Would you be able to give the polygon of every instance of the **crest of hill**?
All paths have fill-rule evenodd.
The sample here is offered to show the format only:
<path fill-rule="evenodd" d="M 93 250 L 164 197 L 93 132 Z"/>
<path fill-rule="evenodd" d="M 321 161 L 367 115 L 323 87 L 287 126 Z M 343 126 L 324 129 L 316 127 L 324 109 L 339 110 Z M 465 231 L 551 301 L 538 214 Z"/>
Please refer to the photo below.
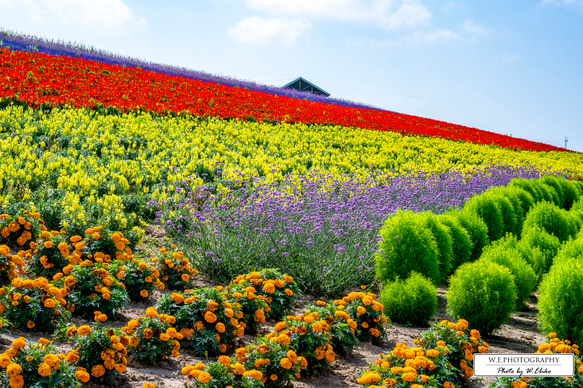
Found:
<path fill-rule="evenodd" d="M 220 75 L 215 75 L 202 71 L 198 71 L 186 68 L 150 62 L 124 56 L 76 43 L 51 40 L 44 38 L 18 33 L 3 29 L 0 25 L 0 46 L 17 50 L 43 53 L 68 57 L 94 60 L 105 64 L 130 66 L 171 75 L 181 76 L 193 79 L 211 82 L 284 96 L 321 102 L 350 107 L 382 110 L 370 105 L 305 92 L 277 87 Z"/>

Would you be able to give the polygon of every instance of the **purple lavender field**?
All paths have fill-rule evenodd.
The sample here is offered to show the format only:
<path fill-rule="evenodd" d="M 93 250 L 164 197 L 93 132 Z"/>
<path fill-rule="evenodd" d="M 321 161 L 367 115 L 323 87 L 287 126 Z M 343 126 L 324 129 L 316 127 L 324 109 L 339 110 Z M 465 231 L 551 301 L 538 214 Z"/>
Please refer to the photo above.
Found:
<path fill-rule="evenodd" d="M 188 192 L 188 181 L 174 182 L 180 200 L 167 202 L 154 200 L 149 205 L 157 210 L 155 221 L 183 245 L 189 248 L 187 253 L 194 259 L 197 268 L 220 281 L 227 281 L 237 275 L 256 269 L 270 267 L 279 268 L 291 274 L 303 290 L 318 295 L 338 295 L 348 289 L 375 282 L 374 258 L 379 239 L 379 231 L 386 219 L 400 209 L 437 214 L 461 208 L 468 199 L 493 187 L 508 185 L 512 178 L 521 177 L 531 179 L 547 174 L 535 168 L 518 168 L 507 166 L 493 166 L 482 168 L 476 168 L 466 173 L 454 172 L 429 173 L 415 172 L 382 180 L 375 179 L 379 172 L 371 171 L 368 177 L 347 176 L 345 182 L 315 174 L 296 179 L 287 178 L 280 184 L 266 184 L 260 179 L 231 192 L 223 198 L 216 197 L 208 185 L 200 187 L 196 192 Z"/>

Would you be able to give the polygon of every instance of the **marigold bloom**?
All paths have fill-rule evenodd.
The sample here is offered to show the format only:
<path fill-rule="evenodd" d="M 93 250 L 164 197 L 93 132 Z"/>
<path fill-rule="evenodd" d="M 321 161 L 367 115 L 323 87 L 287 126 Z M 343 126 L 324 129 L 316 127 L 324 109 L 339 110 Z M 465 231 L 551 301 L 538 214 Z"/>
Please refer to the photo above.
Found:
<path fill-rule="evenodd" d="M 211 375 L 207 372 L 202 372 L 198 377 L 199 382 L 204 384 L 205 383 L 211 380 Z"/>
<path fill-rule="evenodd" d="M 50 366 L 47 363 L 43 362 L 41 363 L 40 363 L 38 367 L 38 374 L 44 377 L 51 375 L 52 371 Z"/>
<path fill-rule="evenodd" d="M 12 362 L 6 368 L 6 375 L 9 376 L 16 376 L 21 374 L 22 372 L 22 368 L 20 364 Z"/>
<path fill-rule="evenodd" d="M 91 333 L 91 327 L 90 327 L 87 325 L 81 325 L 77 330 L 80 336 L 85 336 Z"/>
<path fill-rule="evenodd" d="M 100 364 L 93 366 L 91 370 L 91 375 L 96 378 L 98 378 L 104 375 L 106 371 L 104 366 Z"/>
<path fill-rule="evenodd" d="M 217 316 L 213 313 L 211 311 L 207 311 L 204 316 L 205 321 L 209 323 L 213 323 L 217 321 Z"/>

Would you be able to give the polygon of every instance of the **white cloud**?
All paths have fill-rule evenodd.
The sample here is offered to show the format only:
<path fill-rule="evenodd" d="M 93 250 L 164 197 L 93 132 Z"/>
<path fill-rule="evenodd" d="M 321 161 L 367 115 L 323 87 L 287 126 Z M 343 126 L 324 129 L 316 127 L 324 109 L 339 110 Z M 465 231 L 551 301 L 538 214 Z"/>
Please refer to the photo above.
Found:
<path fill-rule="evenodd" d="M 486 28 L 485 28 L 481 25 L 473 21 L 470 20 L 465 22 L 461 25 L 462 32 L 463 31 L 467 34 L 473 35 L 476 36 L 484 36 L 488 34 L 488 32 Z"/>
<path fill-rule="evenodd" d="M 279 17 L 288 16 L 303 17 L 309 19 L 317 18 L 372 23 L 384 29 L 391 30 L 424 26 L 429 24 L 431 17 L 430 11 L 417 0 L 292 0 L 245 0 L 249 8 Z"/>
<path fill-rule="evenodd" d="M 110 32 L 117 32 L 134 25 L 142 25 L 147 24 L 145 20 L 134 15 L 131 9 L 125 4 L 123 0 L 0 0 L 0 10 L 5 9 L 9 11 L 18 11 L 19 16 L 35 22 L 40 22 L 55 21 L 60 24 L 71 25 L 82 25 L 95 28 L 100 28 Z"/>
<path fill-rule="evenodd" d="M 462 40 L 462 36 L 454 31 L 447 29 L 437 29 L 433 30 L 428 30 L 430 31 L 420 30 L 414 32 L 414 33 L 404 37 L 401 40 L 402 42 L 410 44 L 434 44 L 447 42 L 452 41 L 458 41 Z"/>
<path fill-rule="evenodd" d="M 263 18 L 256 16 L 252 16 L 237 22 L 235 26 L 228 30 L 227 35 L 237 41 L 245 43 L 265 43 L 274 40 L 282 40 L 287 44 L 292 44 L 301 36 L 307 34 L 311 27 L 310 22 L 302 18 Z"/>
<path fill-rule="evenodd" d="M 513 54 L 505 56 L 502 58 L 503 62 L 508 63 L 512 63 L 517 61 L 521 58 L 519 55 L 515 54 Z"/>

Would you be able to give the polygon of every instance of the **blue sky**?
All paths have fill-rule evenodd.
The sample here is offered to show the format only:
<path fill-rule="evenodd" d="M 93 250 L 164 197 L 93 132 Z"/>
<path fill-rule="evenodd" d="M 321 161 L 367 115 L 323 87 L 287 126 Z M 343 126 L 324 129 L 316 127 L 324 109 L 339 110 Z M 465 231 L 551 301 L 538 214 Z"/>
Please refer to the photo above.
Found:
<path fill-rule="evenodd" d="M 0 0 L 0 26 L 13 31 L 81 44 L 149 61 L 173 65 L 273 85 L 282 85 L 301 75 L 336 97 L 369 104 L 381 108 L 468 126 L 563 147 L 568 136 L 567 148 L 583 152 L 583 0 L 487 1 L 387 0 L 191 0 Z"/>

